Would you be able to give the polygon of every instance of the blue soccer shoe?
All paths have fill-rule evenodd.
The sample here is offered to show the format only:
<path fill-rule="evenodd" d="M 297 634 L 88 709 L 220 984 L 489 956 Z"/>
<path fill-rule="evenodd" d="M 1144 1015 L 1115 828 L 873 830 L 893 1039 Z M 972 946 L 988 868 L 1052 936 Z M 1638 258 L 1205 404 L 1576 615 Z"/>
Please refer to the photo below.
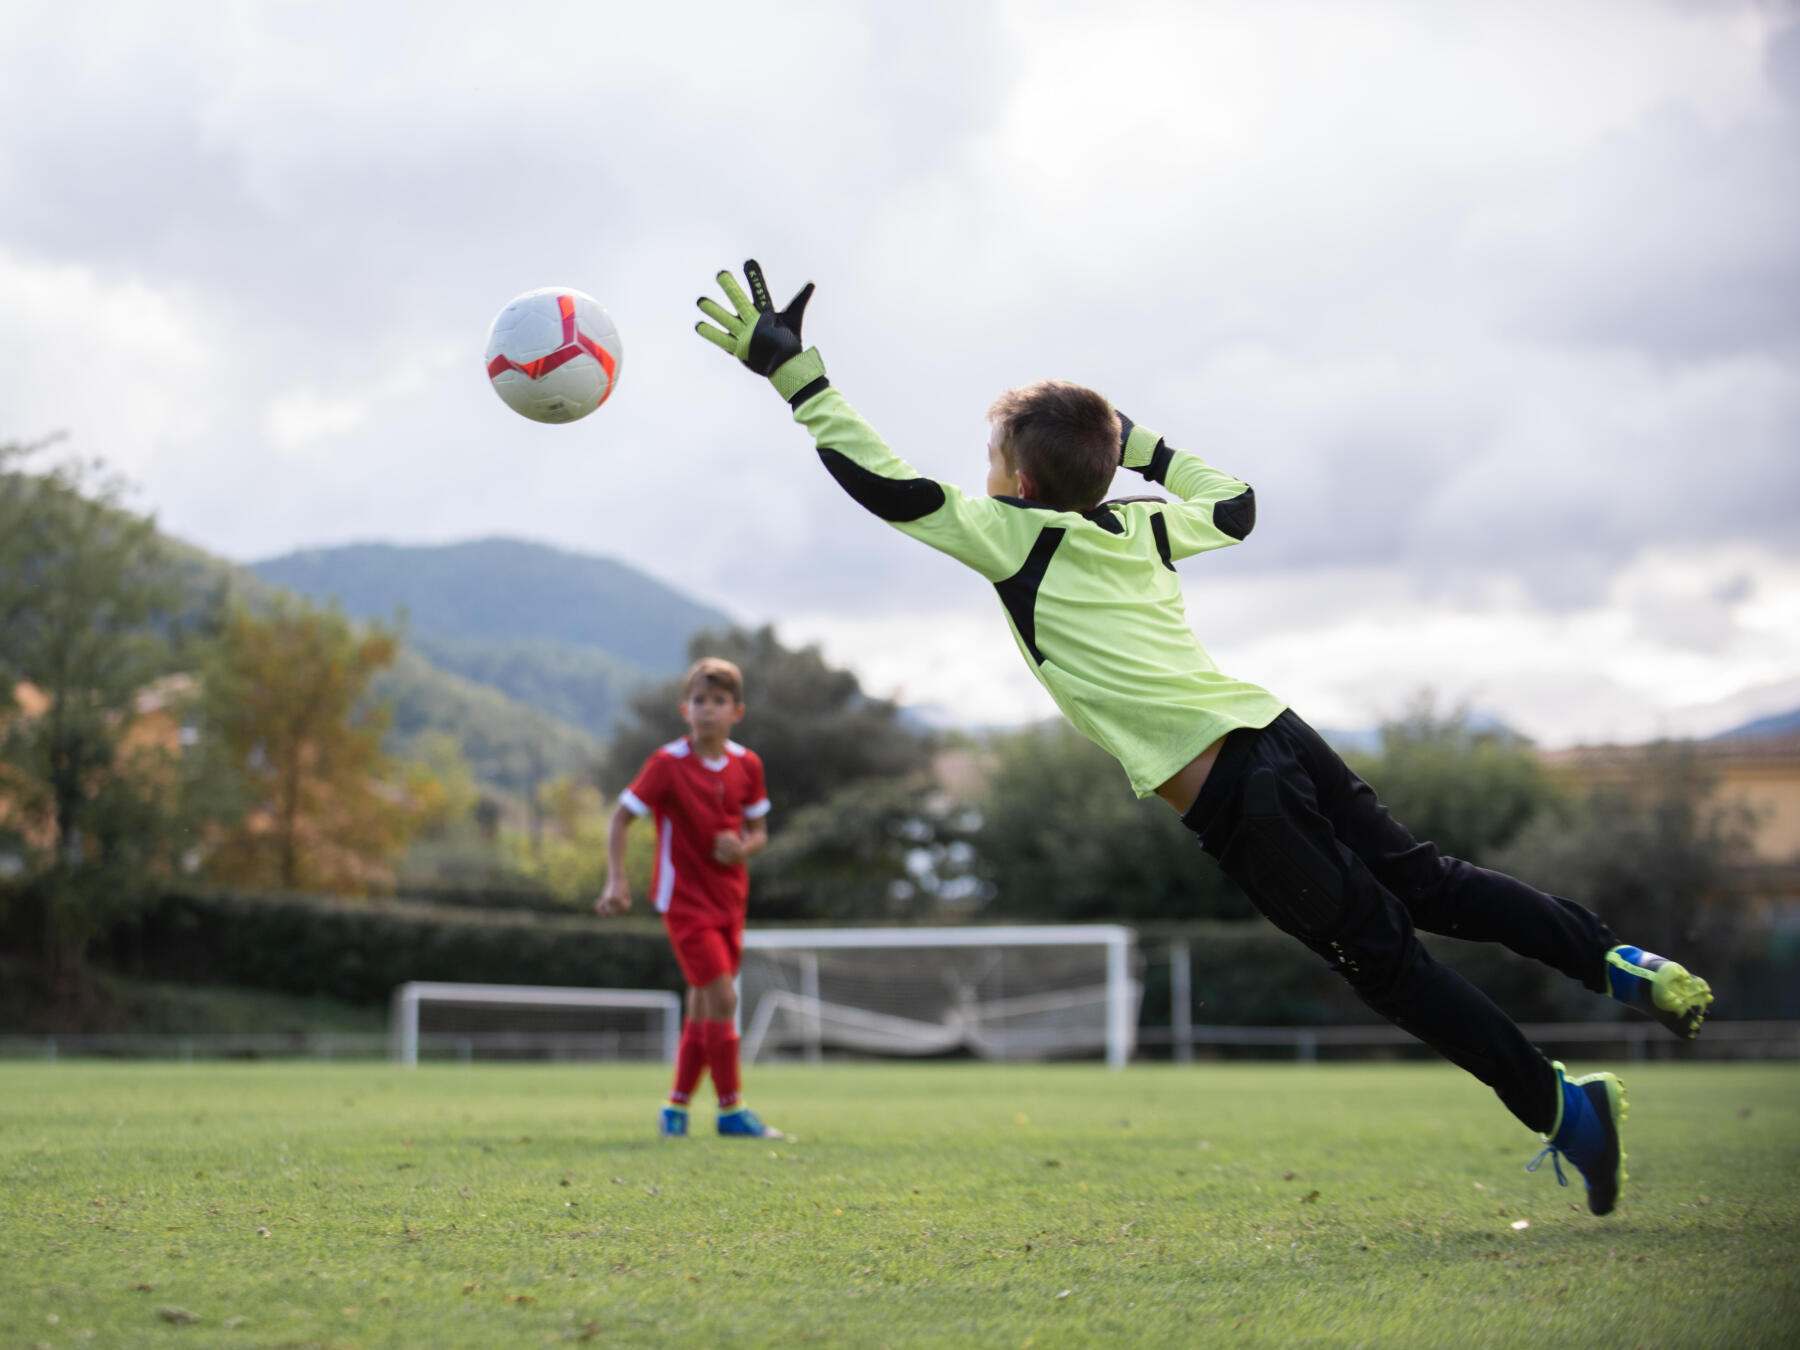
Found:
<path fill-rule="evenodd" d="M 688 1126 L 689 1116 L 687 1110 L 671 1106 L 664 1106 L 661 1111 L 658 1124 L 658 1135 L 663 1138 L 683 1138 L 688 1136 Z"/>
<path fill-rule="evenodd" d="M 1561 1098 L 1557 1122 L 1551 1134 L 1545 1136 L 1546 1147 L 1526 1167 L 1535 1173 L 1545 1156 L 1551 1157 L 1559 1185 L 1568 1185 L 1559 1161 L 1565 1157 L 1579 1170 L 1586 1185 L 1589 1211 L 1599 1216 L 1613 1211 L 1627 1179 L 1620 1127 L 1628 1111 L 1623 1084 L 1614 1074 L 1602 1072 L 1570 1080 L 1562 1063 L 1553 1063 Z"/>
<path fill-rule="evenodd" d="M 720 1136 L 757 1138 L 780 1140 L 786 1137 L 782 1132 L 762 1122 L 757 1115 L 746 1107 L 740 1107 L 734 1110 L 720 1113 L 717 1119 L 717 1131 Z"/>
<path fill-rule="evenodd" d="M 1690 1040 L 1696 1037 L 1713 996 L 1708 983 L 1678 963 L 1633 946 L 1621 945 L 1606 953 L 1608 989 L 1614 999 L 1661 1023 L 1676 1035 Z"/>

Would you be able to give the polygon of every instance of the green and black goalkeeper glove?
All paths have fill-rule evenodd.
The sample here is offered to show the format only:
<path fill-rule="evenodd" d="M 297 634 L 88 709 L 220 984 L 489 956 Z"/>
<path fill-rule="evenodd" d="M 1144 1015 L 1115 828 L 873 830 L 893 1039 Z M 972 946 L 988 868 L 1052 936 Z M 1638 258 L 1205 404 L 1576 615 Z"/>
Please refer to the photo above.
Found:
<path fill-rule="evenodd" d="M 744 263 L 744 275 L 750 291 L 748 297 L 729 270 L 719 272 L 717 279 L 735 313 L 706 296 L 696 302 L 703 313 L 720 327 L 699 321 L 695 331 L 735 357 L 755 373 L 769 378 L 783 397 L 794 403 L 796 395 L 825 380 L 823 362 L 816 349 L 803 349 L 801 329 L 805 308 L 815 288 L 810 281 L 779 313 L 774 309 L 760 265 L 753 259 Z"/>
<path fill-rule="evenodd" d="M 1150 481 L 1161 483 L 1172 453 L 1157 433 L 1138 426 L 1122 412 L 1118 412 L 1120 424 L 1120 465 L 1137 471 Z"/>

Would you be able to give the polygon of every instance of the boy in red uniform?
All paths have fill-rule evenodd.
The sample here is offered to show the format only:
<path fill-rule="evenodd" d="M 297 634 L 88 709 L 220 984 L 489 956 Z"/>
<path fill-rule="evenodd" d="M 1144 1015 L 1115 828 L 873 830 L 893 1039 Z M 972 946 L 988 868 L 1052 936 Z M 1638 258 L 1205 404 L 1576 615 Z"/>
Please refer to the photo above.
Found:
<path fill-rule="evenodd" d="M 744 715 L 741 671 L 729 661 L 705 657 L 688 670 L 680 711 L 690 734 L 653 752 L 614 810 L 608 830 L 608 881 L 594 908 L 602 916 L 624 913 L 632 903 L 624 865 L 627 832 L 634 816 L 654 815 L 658 842 L 651 892 L 688 985 L 687 1012 L 670 1100 L 661 1113 L 659 1131 L 665 1138 L 688 1134 L 688 1106 L 702 1076 L 710 1069 L 718 1099 L 717 1130 L 723 1136 L 782 1138 L 744 1105 L 740 1078 L 735 977 L 740 967 L 748 889 L 746 860 L 766 845 L 768 802 L 760 757 L 728 738 L 730 730 Z"/>

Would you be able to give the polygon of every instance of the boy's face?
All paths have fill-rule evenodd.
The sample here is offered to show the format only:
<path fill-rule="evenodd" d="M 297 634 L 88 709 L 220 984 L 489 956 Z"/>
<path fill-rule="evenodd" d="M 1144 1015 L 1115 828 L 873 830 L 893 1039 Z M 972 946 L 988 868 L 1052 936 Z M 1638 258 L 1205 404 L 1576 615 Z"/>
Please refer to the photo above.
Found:
<path fill-rule="evenodd" d="M 988 468 L 987 489 L 989 496 L 1021 496 L 1017 471 L 1009 463 L 1002 444 L 1002 429 L 998 423 L 991 425 L 988 447 Z"/>
<path fill-rule="evenodd" d="M 695 739 L 706 740 L 722 738 L 728 735 L 730 728 L 742 719 L 746 709 L 731 693 L 708 684 L 702 683 L 689 691 L 681 706 L 681 713 Z"/>

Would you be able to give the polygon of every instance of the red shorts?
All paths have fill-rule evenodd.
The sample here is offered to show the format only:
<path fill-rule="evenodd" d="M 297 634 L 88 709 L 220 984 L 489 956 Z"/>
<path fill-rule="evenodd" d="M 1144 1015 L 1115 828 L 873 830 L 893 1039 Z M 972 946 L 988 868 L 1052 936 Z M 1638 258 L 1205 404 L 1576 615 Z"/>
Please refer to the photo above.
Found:
<path fill-rule="evenodd" d="M 725 976 L 734 976 L 740 971 L 743 945 L 743 927 L 741 923 L 672 922 L 665 915 L 665 924 L 674 952 L 689 987 L 700 988 Z"/>

